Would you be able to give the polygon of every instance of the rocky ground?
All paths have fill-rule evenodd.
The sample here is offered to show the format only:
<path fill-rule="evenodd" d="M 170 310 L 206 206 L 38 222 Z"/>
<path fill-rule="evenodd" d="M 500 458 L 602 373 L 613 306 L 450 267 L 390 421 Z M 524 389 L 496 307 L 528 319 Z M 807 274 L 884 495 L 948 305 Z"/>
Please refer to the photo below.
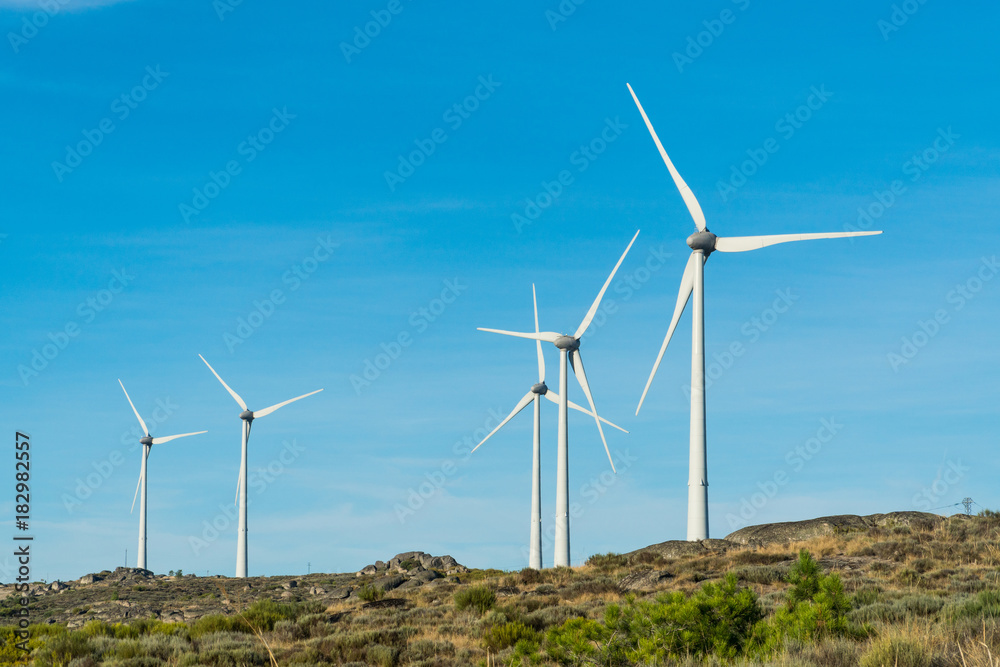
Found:
<path fill-rule="evenodd" d="M 357 600 L 362 586 L 368 585 L 386 592 L 398 589 L 405 590 L 427 585 L 459 582 L 457 575 L 470 572 L 450 556 L 437 557 L 418 551 L 400 553 L 386 562 L 378 561 L 355 573 L 341 574 L 314 574 L 299 576 L 255 577 L 236 579 L 220 576 L 209 577 L 156 575 L 147 570 L 123 567 L 86 575 L 75 581 L 31 584 L 29 593 L 33 621 L 63 624 L 74 629 L 93 619 L 109 622 L 126 622 L 132 619 L 156 618 L 160 620 L 189 622 L 212 614 L 234 614 L 258 599 L 269 598 L 284 602 L 312 601 L 329 604 L 344 600 Z M 14 585 L 0 586 L 0 625 L 17 622 L 11 613 L 17 609 Z"/>

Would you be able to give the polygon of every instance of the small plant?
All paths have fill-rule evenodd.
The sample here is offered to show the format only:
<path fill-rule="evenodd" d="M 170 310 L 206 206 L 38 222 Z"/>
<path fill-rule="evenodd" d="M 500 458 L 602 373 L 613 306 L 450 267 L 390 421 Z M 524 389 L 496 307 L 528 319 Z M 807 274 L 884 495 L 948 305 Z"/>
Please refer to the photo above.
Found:
<path fill-rule="evenodd" d="M 605 554 L 596 554 L 591 556 L 586 562 L 587 565 L 604 572 L 620 569 L 628 566 L 628 558 L 620 554 L 610 552 Z"/>
<path fill-rule="evenodd" d="M 380 600 L 384 597 L 385 593 L 384 589 L 380 587 L 376 587 L 370 584 L 366 584 L 358 589 L 357 594 L 360 599 L 367 602 L 372 602 Z"/>
<path fill-rule="evenodd" d="M 491 588 L 481 585 L 469 587 L 456 593 L 454 597 L 455 605 L 458 610 L 464 610 L 470 608 L 475 609 L 481 615 L 493 608 L 496 602 L 496 594 Z"/>
<path fill-rule="evenodd" d="M 405 570 L 410 571 L 420 566 L 419 562 L 413 559 L 406 559 L 400 563 L 400 567 Z"/>
<path fill-rule="evenodd" d="M 532 629 L 519 622 L 508 622 L 503 624 L 490 627 L 484 633 L 482 639 L 482 645 L 489 652 L 496 653 L 524 641 L 538 643 L 538 634 Z"/>

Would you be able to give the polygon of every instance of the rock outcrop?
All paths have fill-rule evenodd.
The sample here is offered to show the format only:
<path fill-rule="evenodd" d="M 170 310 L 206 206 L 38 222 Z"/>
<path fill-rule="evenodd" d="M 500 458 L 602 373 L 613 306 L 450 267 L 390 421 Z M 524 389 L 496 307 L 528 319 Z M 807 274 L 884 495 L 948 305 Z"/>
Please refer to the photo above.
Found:
<path fill-rule="evenodd" d="M 851 515 L 838 515 L 802 521 L 775 523 L 744 527 L 725 537 L 726 541 L 745 546 L 763 546 L 769 544 L 808 540 L 819 536 L 856 532 L 866 532 L 874 528 L 883 528 L 899 526 L 911 527 L 919 529 L 931 529 L 945 519 L 938 515 L 921 512 L 907 511 L 863 516 Z"/>

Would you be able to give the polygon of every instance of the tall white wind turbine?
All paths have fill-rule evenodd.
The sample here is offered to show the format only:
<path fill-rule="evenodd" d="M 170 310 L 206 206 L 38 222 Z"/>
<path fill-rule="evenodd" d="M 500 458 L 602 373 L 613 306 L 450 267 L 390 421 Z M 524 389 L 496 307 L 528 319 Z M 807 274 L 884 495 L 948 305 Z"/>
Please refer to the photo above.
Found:
<path fill-rule="evenodd" d="M 247 578 L 247 484 L 248 480 L 247 453 L 248 443 L 252 422 L 256 419 L 269 415 L 284 406 L 301 399 L 323 391 L 323 389 L 318 390 L 296 397 L 257 411 L 250 411 L 245 402 L 219 375 L 205 359 L 199 354 L 201 359 L 243 410 L 239 416 L 242 421 L 241 432 L 241 464 L 237 489 L 239 511 L 236 577 Z"/>
<path fill-rule="evenodd" d="M 205 431 L 154 438 L 150 436 L 147 426 L 132 402 L 120 379 L 120 384 L 133 411 L 145 435 L 139 441 L 143 446 L 140 474 L 130 513 L 134 510 L 135 503 L 141 489 L 139 535 L 137 568 L 146 569 L 147 545 L 146 520 L 147 480 L 147 461 L 152 445 L 163 444 L 179 438 L 206 433 Z"/>
<path fill-rule="evenodd" d="M 534 402 L 534 414 L 531 515 L 529 550 L 529 567 L 538 570 L 542 569 L 541 540 L 542 531 L 541 516 L 540 443 L 541 436 L 540 413 L 540 401 L 543 396 L 555 404 L 560 405 L 560 396 L 548 388 L 545 382 L 545 364 L 540 340 L 536 340 L 538 363 L 539 379 L 521 399 L 509 415 L 482 440 L 472 451 L 473 453 L 495 434 L 530 403 Z M 533 293 L 535 333 L 539 333 L 537 302 L 534 285 L 532 285 Z M 571 401 L 567 401 L 569 407 L 590 416 L 595 416 L 591 412 Z M 628 431 L 603 418 L 598 418 L 602 422 L 628 434 Z"/>
<path fill-rule="evenodd" d="M 614 268 L 579 326 L 572 335 L 550 332 L 525 333 L 483 328 L 479 330 L 552 343 L 560 350 L 560 373 L 556 501 L 554 566 L 570 566 L 569 520 L 568 427 L 568 387 L 567 362 L 571 367 L 587 399 L 613 470 L 615 469 L 585 372 L 580 349 L 580 340 L 590 325 L 611 282 L 638 235 L 638 230 Z"/>
<path fill-rule="evenodd" d="M 627 84 L 628 89 L 680 194 L 698 229 L 686 240 L 692 251 L 682 276 L 680 288 L 672 319 L 636 411 L 637 416 L 688 299 L 693 296 L 690 438 L 687 540 L 696 541 L 709 538 L 706 442 L 704 335 L 704 264 L 712 252 L 745 252 L 784 242 L 875 235 L 882 231 L 788 234 L 741 237 L 719 237 L 707 230 L 705 217 L 696 197 L 680 175 L 664 149 L 652 125 L 631 86 Z"/>

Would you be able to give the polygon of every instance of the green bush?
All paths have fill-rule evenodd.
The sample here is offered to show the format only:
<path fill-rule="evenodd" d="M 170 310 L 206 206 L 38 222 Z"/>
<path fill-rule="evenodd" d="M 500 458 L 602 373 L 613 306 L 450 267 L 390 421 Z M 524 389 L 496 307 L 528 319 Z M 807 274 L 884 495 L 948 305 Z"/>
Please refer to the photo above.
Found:
<path fill-rule="evenodd" d="M 594 620 L 582 618 L 576 618 L 568 621 L 559 627 L 550 629 L 546 638 L 546 653 L 554 660 L 565 665 L 590 664 L 610 664 L 609 660 L 604 659 L 607 643 L 612 634 L 606 626 Z"/>
<path fill-rule="evenodd" d="M 398 658 L 399 652 L 396 648 L 379 644 L 375 644 L 368 647 L 366 654 L 366 658 L 369 664 L 377 665 L 379 667 L 393 667 L 396 663 Z"/>
<path fill-rule="evenodd" d="M 481 615 L 493 608 L 496 602 L 496 594 L 491 588 L 481 585 L 477 585 L 460 590 L 454 594 L 454 599 L 455 605 L 458 610 L 463 610 L 471 608 L 475 610 Z"/>
<path fill-rule="evenodd" d="M 584 643 L 606 640 L 601 661 L 615 665 L 627 660 L 629 664 L 660 664 L 671 658 L 715 656 L 725 661 L 753 653 L 760 643 L 759 626 L 765 614 L 754 591 L 740 587 L 734 574 L 730 573 L 720 582 L 705 584 L 689 598 L 678 592 L 661 594 L 652 601 L 629 599 L 624 606 L 611 605 L 606 609 L 603 635 L 585 623 L 577 625 L 575 647 L 582 650 Z"/>
<path fill-rule="evenodd" d="M 100 655 L 95 655 L 95 651 L 90 638 L 85 633 L 78 631 L 67 632 L 67 633 L 51 635 L 37 652 L 35 658 L 35 665 L 42 667 L 63 667 L 69 664 L 73 659 L 88 657 L 99 659 Z"/>
<path fill-rule="evenodd" d="M 791 584 L 786 597 L 786 605 L 778 609 L 769 624 L 770 635 L 768 639 L 770 650 L 775 650 L 788 639 L 806 642 L 819 640 L 825 637 L 850 635 L 863 636 L 862 632 L 849 624 L 847 615 L 853 605 L 844 592 L 842 582 L 837 574 L 823 575 L 818 564 L 806 550 L 802 550 L 789 572 L 787 582 Z"/>
<path fill-rule="evenodd" d="M 485 649 L 494 653 L 513 646 L 522 641 L 537 643 L 538 637 L 536 632 L 522 623 L 516 621 L 490 627 L 483 633 L 482 644 Z"/>
<path fill-rule="evenodd" d="M 357 594 L 360 599 L 367 602 L 371 602 L 380 600 L 384 597 L 385 593 L 384 589 L 380 587 L 376 587 L 370 584 L 366 584 L 358 589 Z"/>
<path fill-rule="evenodd" d="M 593 555 L 586 561 L 586 565 L 593 567 L 601 571 L 611 571 L 623 568 L 628 566 L 628 558 L 620 554 L 610 552 L 606 554 L 597 554 Z"/>

